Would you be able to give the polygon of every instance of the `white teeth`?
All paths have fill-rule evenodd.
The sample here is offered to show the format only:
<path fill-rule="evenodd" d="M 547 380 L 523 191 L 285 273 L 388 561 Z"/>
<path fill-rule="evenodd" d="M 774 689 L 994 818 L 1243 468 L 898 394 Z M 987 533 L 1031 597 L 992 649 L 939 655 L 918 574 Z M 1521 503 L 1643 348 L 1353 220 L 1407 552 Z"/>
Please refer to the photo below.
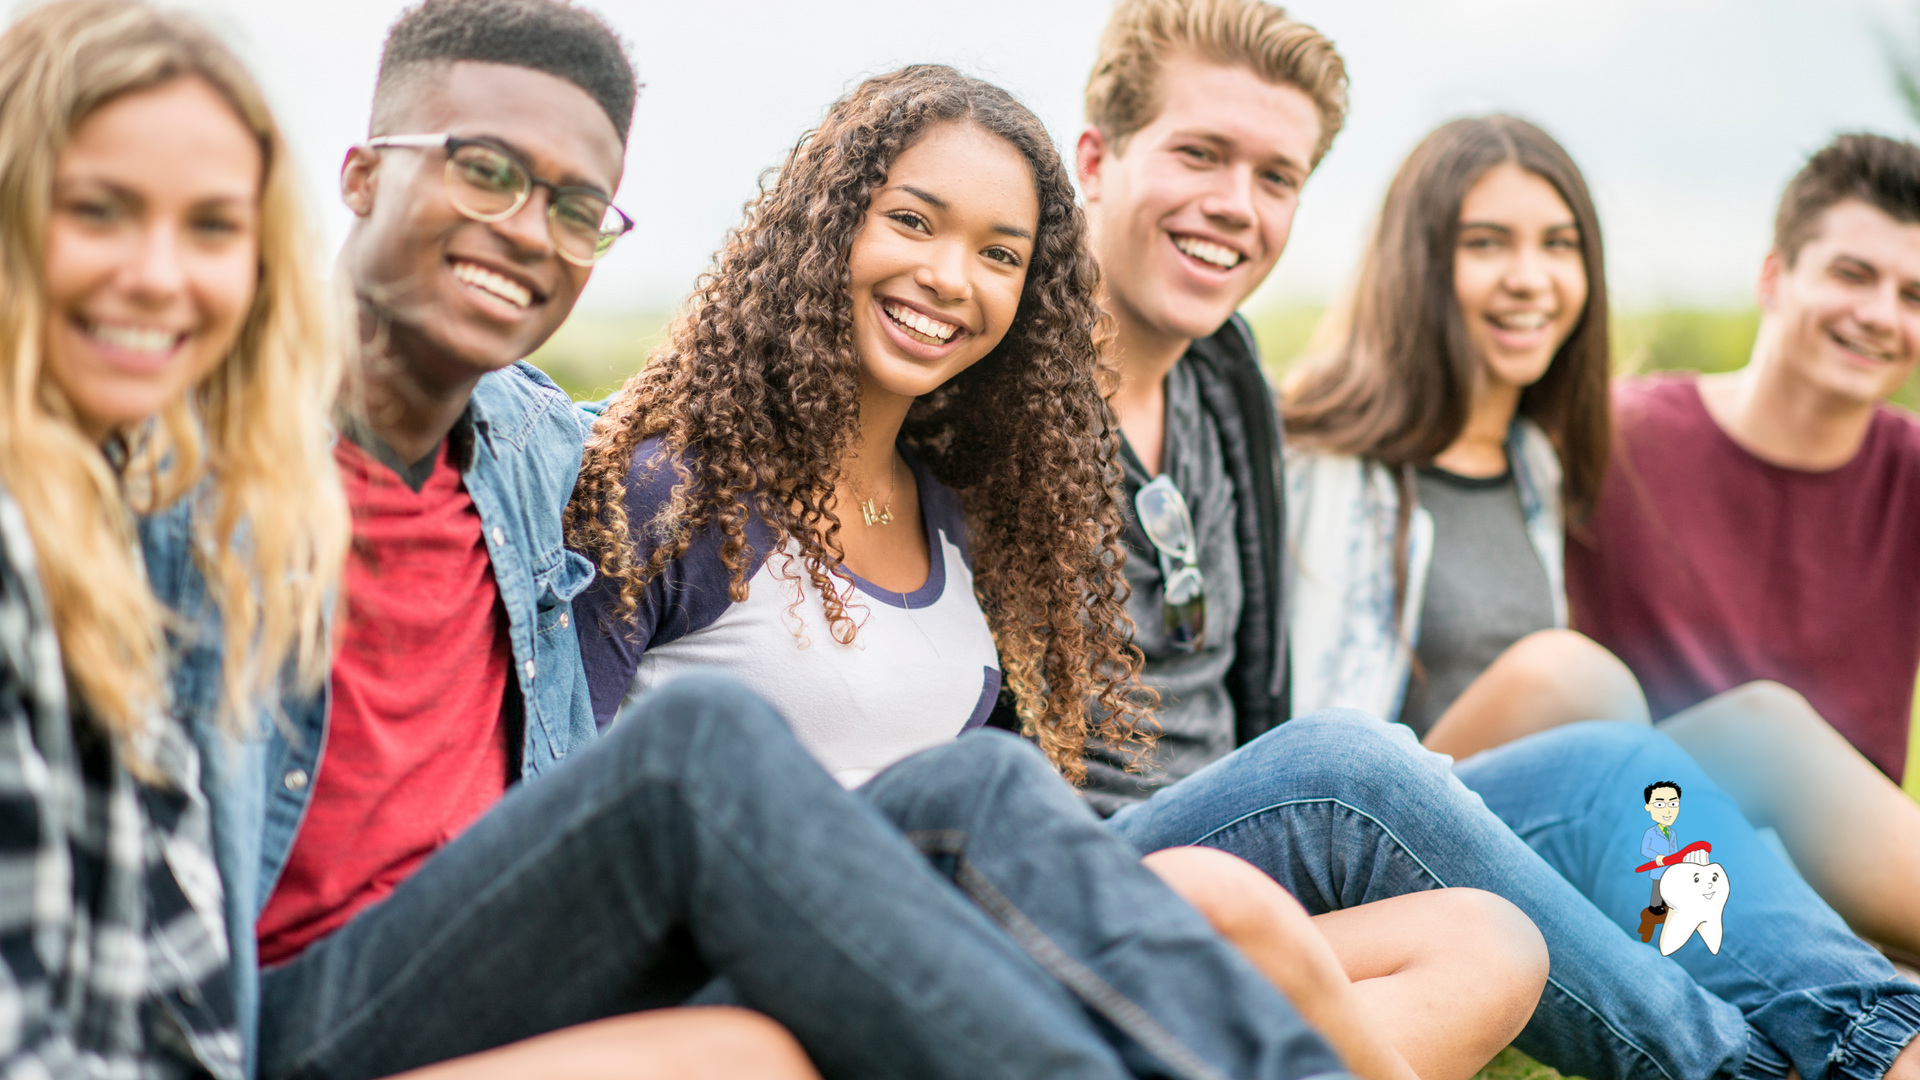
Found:
<path fill-rule="evenodd" d="M 1224 268 L 1232 268 L 1242 260 L 1242 255 L 1238 252 L 1222 245 L 1188 236 L 1175 236 L 1174 241 L 1175 246 L 1184 253 L 1199 260 Z"/>
<path fill-rule="evenodd" d="M 1877 361 L 1886 362 L 1892 362 L 1893 358 L 1889 353 L 1870 347 L 1858 341 L 1843 337 L 1837 334 L 1832 334 L 1833 340 L 1848 350 Z"/>
<path fill-rule="evenodd" d="M 1670 866 L 1660 880 L 1661 899 L 1668 906 L 1668 914 L 1661 931 L 1659 946 L 1661 954 L 1669 956 L 1686 944 L 1696 931 L 1710 952 L 1717 955 L 1723 939 L 1723 913 L 1731 889 L 1723 866 L 1717 863 L 1695 863 L 1690 854 L 1684 862 Z"/>
<path fill-rule="evenodd" d="M 1490 316 L 1493 322 L 1504 329 L 1519 331 L 1537 330 L 1547 325 L 1549 318 L 1544 312 L 1529 312 Z"/>
<path fill-rule="evenodd" d="M 932 340 L 928 343 L 936 344 L 945 343 L 959 330 L 958 325 L 934 320 L 912 309 L 890 302 L 885 302 L 882 307 L 890 317 L 906 328 Z"/>
<path fill-rule="evenodd" d="M 454 272 L 456 277 L 465 283 L 506 301 L 520 308 L 527 308 L 532 300 L 531 291 L 524 286 L 504 276 L 471 263 L 454 262 Z"/>
<path fill-rule="evenodd" d="M 163 353 L 174 347 L 181 336 L 176 332 L 156 329 L 88 323 L 84 326 L 87 334 L 103 343 L 126 351 L 148 353 Z"/>

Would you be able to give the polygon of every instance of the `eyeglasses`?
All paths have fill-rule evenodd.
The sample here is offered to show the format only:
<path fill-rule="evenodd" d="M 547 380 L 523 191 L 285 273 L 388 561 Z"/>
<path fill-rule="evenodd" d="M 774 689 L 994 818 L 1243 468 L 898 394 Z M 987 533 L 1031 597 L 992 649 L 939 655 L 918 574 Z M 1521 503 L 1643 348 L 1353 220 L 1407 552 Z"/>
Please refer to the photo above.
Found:
<path fill-rule="evenodd" d="M 1656 800 L 1649 804 L 1655 808 L 1676 808 L 1681 804 L 1676 800 L 1671 801 L 1665 800 Z"/>
<path fill-rule="evenodd" d="M 1204 580 L 1198 565 L 1196 533 L 1186 501 L 1165 472 L 1142 487 L 1133 499 L 1137 518 L 1159 555 L 1164 582 L 1162 613 L 1169 644 L 1180 652 L 1194 652 L 1205 645 L 1205 607 Z"/>
<path fill-rule="evenodd" d="M 459 212 L 476 221 L 491 223 L 508 219 L 523 207 L 535 188 L 546 188 L 551 196 L 547 214 L 549 233 L 558 254 L 569 263 L 587 268 L 605 255 L 617 239 L 633 228 L 635 223 L 603 194 L 591 188 L 559 185 L 533 176 L 530 168 L 516 155 L 492 143 L 444 134 L 383 136 L 369 140 L 366 145 L 375 148 L 444 149 L 447 155 L 444 177 L 449 200 Z"/>

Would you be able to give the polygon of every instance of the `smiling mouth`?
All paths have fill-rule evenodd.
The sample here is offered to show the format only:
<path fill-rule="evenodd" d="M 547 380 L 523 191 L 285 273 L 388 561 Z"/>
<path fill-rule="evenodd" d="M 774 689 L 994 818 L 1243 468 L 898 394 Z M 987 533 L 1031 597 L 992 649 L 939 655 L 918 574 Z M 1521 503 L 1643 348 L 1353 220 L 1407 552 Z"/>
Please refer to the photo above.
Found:
<path fill-rule="evenodd" d="M 1548 325 L 1551 317 L 1546 312 L 1520 312 L 1494 315 L 1490 314 L 1486 317 L 1493 325 L 1501 329 L 1514 332 L 1527 332 L 1541 329 Z"/>
<path fill-rule="evenodd" d="M 1190 236 L 1174 235 L 1173 242 L 1177 249 L 1192 258 L 1223 269 L 1232 269 L 1244 260 L 1244 256 L 1239 252 L 1222 245 Z"/>
<path fill-rule="evenodd" d="M 171 351 L 183 343 L 188 335 L 184 332 L 156 328 L 133 326 L 118 326 L 77 319 L 78 327 L 84 335 L 100 343 L 121 351 L 157 357 Z"/>
<path fill-rule="evenodd" d="M 924 344 L 937 346 L 947 344 L 960 329 L 959 325 L 939 321 L 892 301 L 883 300 L 881 306 L 886 316 L 912 340 Z"/>
<path fill-rule="evenodd" d="M 533 303 L 533 292 L 526 287 L 502 275 L 473 263 L 457 260 L 452 263 L 454 276 L 469 287 L 523 310 Z"/>
<path fill-rule="evenodd" d="M 1881 363 L 1895 363 L 1894 357 L 1886 351 L 1868 346 L 1856 340 L 1845 337 L 1829 330 L 1828 335 L 1831 340 L 1842 348 L 1873 361 Z"/>

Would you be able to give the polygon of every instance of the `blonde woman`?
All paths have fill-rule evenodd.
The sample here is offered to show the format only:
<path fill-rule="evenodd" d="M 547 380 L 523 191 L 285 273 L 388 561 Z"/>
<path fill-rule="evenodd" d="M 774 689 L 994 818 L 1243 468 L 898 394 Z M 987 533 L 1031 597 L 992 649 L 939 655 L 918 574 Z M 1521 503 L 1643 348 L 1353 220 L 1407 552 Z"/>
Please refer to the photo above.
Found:
<path fill-rule="evenodd" d="M 0 756 L 0 874 L 4 880 L 0 1049 L 10 1073 L 165 1076 L 196 1067 L 225 1078 L 243 1071 L 243 1030 L 229 984 L 230 947 L 195 739 L 242 729 L 256 695 L 284 666 L 310 681 L 324 669 L 324 609 L 346 542 L 344 506 L 332 471 L 324 413 L 337 371 L 286 157 L 256 88 L 224 49 L 191 23 L 128 4 L 86 1 L 36 9 L 0 38 L 0 445 L 0 676 L 7 685 Z M 167 691 L 171 617 L 148 582 L 137 546 L 135 514 L 195 502 L 197 559 L 221 618 L 213 642 L 232 659 L 190 731 Z"/>

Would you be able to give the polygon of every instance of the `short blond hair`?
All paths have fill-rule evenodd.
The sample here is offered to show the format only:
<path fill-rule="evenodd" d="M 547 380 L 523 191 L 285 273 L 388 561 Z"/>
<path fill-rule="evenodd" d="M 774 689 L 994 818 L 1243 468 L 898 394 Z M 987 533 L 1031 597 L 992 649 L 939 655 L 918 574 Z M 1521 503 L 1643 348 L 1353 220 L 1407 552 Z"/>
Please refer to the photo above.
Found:
<path fill-rule="evenodd" d="M 1318 164 L 1344 123 L 1348 106 L 1345 63 L 1331 42 L 1312 27 L 1288 17 L 1284 9 L 1260 0 L 1120 0 L 1101 39 L 1099 55 L 1086 87 L 1086 119 L 1120 151 L 1131 135 L 1153 121 L 1162 109 L 1161 68 L 1168 53 L 1184 50 L 1223 64 L 1247 67 L 1266 82 L 1298 88 L 1317 105 L 1322 127 L 1310 164 Z"/>

